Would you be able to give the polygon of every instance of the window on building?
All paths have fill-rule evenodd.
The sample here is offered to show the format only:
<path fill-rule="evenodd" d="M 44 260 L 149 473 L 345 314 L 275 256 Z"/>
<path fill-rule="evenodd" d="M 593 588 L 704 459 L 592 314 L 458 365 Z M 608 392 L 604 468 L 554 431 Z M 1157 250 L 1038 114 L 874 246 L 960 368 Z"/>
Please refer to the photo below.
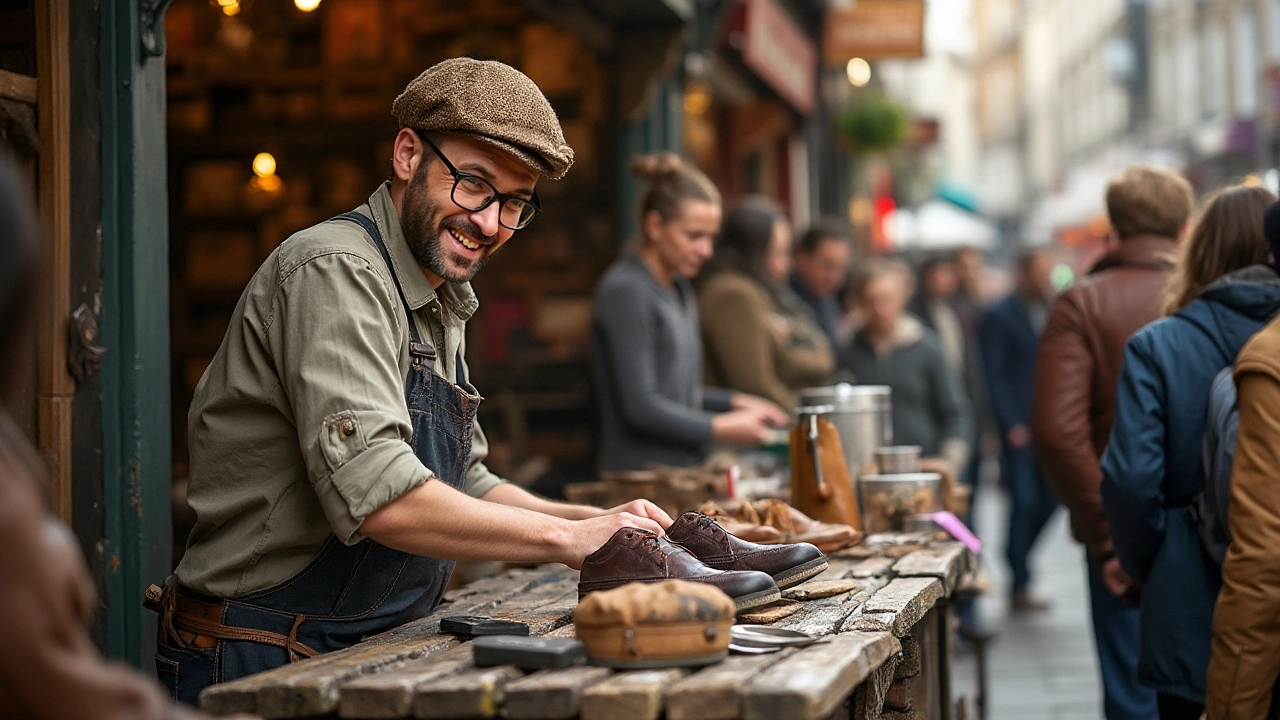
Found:
<path fill-rule="evenodd" d="M 1235 50 L 1234 67 L 1234 81 L 1235 113 L 1240 116 L 1254 116 L 1258 109 L 1258 83 L 1257 40 L 1255 29 L 1256 16 L 1252 8 L 1247 6 L 1239 6 L 1234 17 L 1233 42 Z"/>
<path fill-rule="evenodd" d="M 1205 96 L 1205 104 L 1203 111 L 1205 116 L 1220 118 L 1226 116 L 1228 109 L 1227 90 L 1228 86 L 1226 34 L 1222 23 L 1215 19 L 1205 28 L 1204 43 L 1204 58 L 1202 69 L 1204 74 L 1201 80 Z"/>

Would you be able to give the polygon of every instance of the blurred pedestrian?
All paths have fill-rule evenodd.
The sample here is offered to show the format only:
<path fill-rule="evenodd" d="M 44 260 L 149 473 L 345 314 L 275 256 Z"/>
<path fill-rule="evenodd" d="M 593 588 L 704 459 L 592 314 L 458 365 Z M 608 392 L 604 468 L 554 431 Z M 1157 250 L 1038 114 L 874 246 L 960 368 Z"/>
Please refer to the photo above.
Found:
<path fill-rule="evenodd" d="M 812 311 L 816 321 L 833 345 L 836 341 L 841 313 L 839 294 L 846 284 L 852 250 L 851 238 L 843 223 L 834 218 L 821 218 L 804 233 L 796 246 L 794 254 L 794 270 L 790 279 L 790 288 Z"/>
<path fill-rule="evenodd" d="M 602 416 L 602 468 L 611 471 L 643 469 L 655 463 L 678 467 L 695 465 L 706 457 L 714 440 L 745 446 L 761 445 L 770 427 L 786 425 L 788 418 L 781 408 L 759 397 L 702 385 L 703 360 L 696 298 L 690 280 L 711 256 L 721 222 L 721 198 L 713 183 L 702 172 L 669 152 L 635 158 L 632 171 L 648 183 L 640 198 L 641 236 L 639 250 L 622 255 L 605 273 L 596 292 L 592 317 L 593 364 Z"/>
<path fill-rule="evenodd" d="M 955 474 L 964 467 L 969 455 L 970 420 L 968 404 L 961 391 L 959 381 L 949 365 L 937 336 L 915 317 L 905 312 L 909 281 L 906 269 L 898 262 L 877 258 L 868 261 L 859 268 L 852 290 L 864 319 L 864 325 L 839 353 L 839 369 L 851 372 L 858 383 L 886 385 L 891 388 L 893 408 L 892 416 L 893 438 L 896 444 L 921 446 L 924 456 L 942 456 Z"/>
<path fill-rule="evenodd" d="M 937 333 L 945 355 L 956 376 L 962 378 L 966 369 L 965 354 L 965 337 L 957 314 L 952 304 L 957 295 L 958 281 L 953 263 L 941 255 L 931 255 L 922 262 L 917 273 L 918 280 L 914 297 L 907 309 L 932 330 Z"/>
<path fill-rule="evenodd" d="M 724 220 L 716 253 L 698 281 L 698 300 L 705 351 L 706 382 L 766 398 L 788 410 L 796 406 L 796 390 L 827 382 L 835 366 L 832 345 L 808 309 L 787 287 L 790 270 L 792 233 L 785 216 L 776 205 L 762 197 L 744 199 Z"/>
<path fill-rule="evenodd" d="M 973 430 L 971 440 L 972 451 L 970 461 L 961 476 L 961 481 L 976 492 L 983 455 L 984 437 L 993 425 L 987 394 L 978 336 L 978 321 L 986 306 L 987 290 L 985 286 L 986 269 L 982 253 L 977 248 L 966 247 L 957 250 L 952 260 L 952 267 L 956 280 L 956 290 L 950 302 L 960 326 L 964 342 L 964 369 L 961 375 L 962 385 L 970 404 Z"/>
<path fill-rule="evenodd" d="M 1054 293 L 1051 277 L 1054 259 L 1044 250 L 1033 250 L 1024 254 L 1019 262 L 1015 290 L 983 315 L 979 330 L 990 401 L 1003 450 L 1001 467 L 1011 500 L 1009 515 L 1006 555 L 1012 574 L 1011 607 L 1015 612 L 1046 609 L 1049 602 L 1032 596 L 1029 590 L 1031 575 L 1028 561 L 1030 553 L 1058 505 L 1047 486 L 1034 457 L 1030 427 L 1037 352 Z"/>
<path fill-rule="evenodd" d="M 1222 569 L 1222 586 L 1214 613 L 1212 653 L 1208 671 L 1206 707 L 1209 720 L 1239 720 L 1280 717 L 1275 701 L 1275 688 L 1280 671 L 1280 546 L 1280 483 L 1276 482 L 1276 468 L 1280 467 L 1280 327 L 1280 319 L 1274 319 L 1244 345 L 1235 363 L 1234 378 L 1237 388 L 1239 426 L 1231 476 L 1228 522 L 1232 539 Z M 1280 255 L 1280 203 L 1273 203 L 1266 211 L 1264 226 L 1274 268 Z"/>
<path fill-rule="evenodd" d="M 1148 719 L 1156 715 L 1155 692 L 1138 684 L 1139 613 L 1120 599 L 1129 583 L 1113 553 L 1111 537 L 1101 503 L 1100 490 L 1102 476 L 1099 461 L 1110 437 L 1114 415 L 1116 387 L 1126 341 L 1136 330 L 1160 316 L 1160 300 L 1193 200 L 1190 184 L 1175 173 L 1145 166 L 1129 167 L 1107 185 L 1106 200 L 1114 249 L 1095 264 L 1088 276 L 1059 297 L 1049 315 L 1038 354 L 1032 420 L 1032 443 L 1049 487 L 1069 510 L 1074 537 L 1086 547 L 1092 619 L 1103 684 L 1107 720 Z"/>
<path fill-rule="evenodd" d="M 1203 446 L 1209 396 L 1215 375 L 1233 363 L 1242 345 L 1280 310 L 1280 274 L 1264 263 L 1268 252 L 1263 231 L 1263 212 L 1276 197 L 1260 187 L 1235 186 L 1215 193 L 1185 242 L 1167 292 L 1164 310 L 1167 317 L 1145 327 L 1128 340 L 1118 386 L 1114 429 L 1102 460 L 1102 501 L 1122 570 L 1141 587 L 1142 644 L 1139 680 L 1157 691 L 1160 718 L 1198 720 L 1204 708 L 1214 606 L 1221 586 L 1220 570 L 1204 548 L 1195 527 L 1187 521 L 1187 508 L 1204 488 Z"/>
<path fill-rule="evenodd" d="M 34 301 L 40 248 L 34 210 L 12 166 L 0 154 L 0 336 L 6 339 L 0 346 L 0 578 L 0 630 L 5 642 L 0 647 L 0 717 L 36 720 L 150 720 L 205 717 L 175 706 L 154 681 L 127 667 L 104 662 L 86 629 L 95 603 L 95 591 L 76 538 L 46 508 L 44 470 L 42 459 L 8 412 L 19 385 L 33 376 L 28 357 L 34 342 Z"/>

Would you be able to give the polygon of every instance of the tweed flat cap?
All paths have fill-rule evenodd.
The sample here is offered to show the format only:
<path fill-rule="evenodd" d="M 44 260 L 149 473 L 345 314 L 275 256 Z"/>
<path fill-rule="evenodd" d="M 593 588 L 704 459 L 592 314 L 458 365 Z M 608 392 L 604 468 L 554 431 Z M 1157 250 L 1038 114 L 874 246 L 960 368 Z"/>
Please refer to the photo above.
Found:
<path fill-rule="evenodd" d="M 411 82 L 393 103 L 392 112 L 401 126 L 427 131 L 463 134 L 489 143 L 516 156 L 531 168 L 553 180 L 558 180 L 566 174 L 574 159 L 573 150 L 567 145 L 558 119 L 549 102 L 533 81 L 516 69 L 497 61 L 481 61 L 464 57 L 445 60 L 427 69 Z"/>

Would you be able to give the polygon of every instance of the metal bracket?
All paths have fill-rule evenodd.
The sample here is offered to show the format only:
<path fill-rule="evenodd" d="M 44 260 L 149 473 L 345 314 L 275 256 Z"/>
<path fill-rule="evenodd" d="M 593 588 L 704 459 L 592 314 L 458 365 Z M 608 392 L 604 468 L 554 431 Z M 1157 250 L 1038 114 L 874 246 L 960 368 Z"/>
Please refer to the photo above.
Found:
<path fill-rule="evenodd" d="M 163 56 L 165 51 L 163 20 L 164 14 L 171 0 L 139 0 L 139 22 L 141 42 L 145 56 L 158 57 Z"/>
<path fill-rule="evenodd" d="M 69 370 L 78 383 L 82 383 L 89 377 L 100 370 L 106 349 L 93 344 L 98 338 L 98 322 L 88 305 L 82 303 L 72 314 L 69 326 L 70 344 L 68 351 L 68 364 Z"/>

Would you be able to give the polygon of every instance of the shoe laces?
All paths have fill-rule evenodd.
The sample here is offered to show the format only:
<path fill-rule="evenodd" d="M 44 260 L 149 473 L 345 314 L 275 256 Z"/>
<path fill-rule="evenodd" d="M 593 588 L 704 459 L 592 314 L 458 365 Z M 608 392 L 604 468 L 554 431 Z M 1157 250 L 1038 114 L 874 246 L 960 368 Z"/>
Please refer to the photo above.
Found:
<path fill-rule="evenodd" d="M 657 558 L 660 564 L 665 565 L 666 559 L 668 553 L 660 541 L 657 535 L 648 531 L 637 529 L 630 530 L 626 536 L 629 540 L 633 538 L 638 534 L 642 538 L 636 546 Z"/>

